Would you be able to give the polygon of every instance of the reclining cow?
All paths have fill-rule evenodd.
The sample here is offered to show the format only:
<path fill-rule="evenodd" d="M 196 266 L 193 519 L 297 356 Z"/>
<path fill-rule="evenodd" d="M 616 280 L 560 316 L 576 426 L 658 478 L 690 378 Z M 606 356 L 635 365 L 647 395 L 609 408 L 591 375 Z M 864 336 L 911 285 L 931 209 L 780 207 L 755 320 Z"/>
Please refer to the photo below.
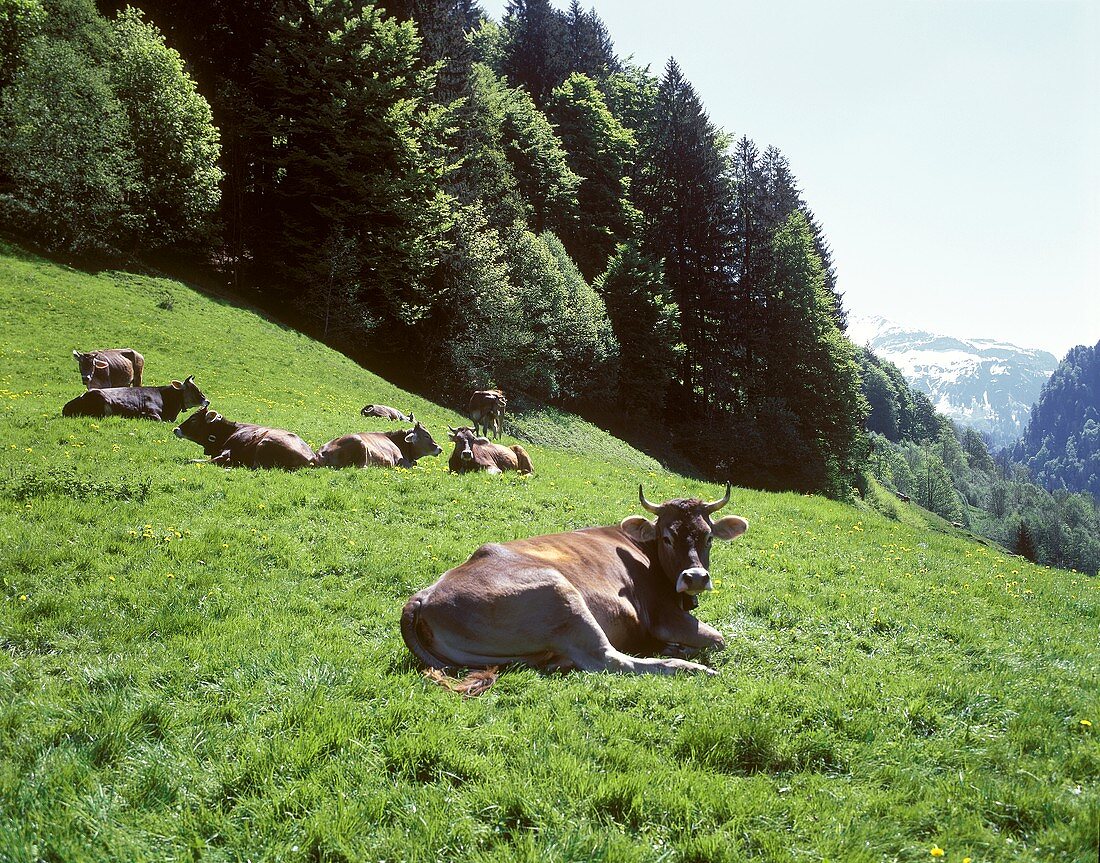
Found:
<path fill-rule="evenodd" d="M 361 410 L 362 417 L 373 417 L 400 422 L 412 422 L 412 417 L 411 411 L 408 416 L 396 409 L 385 405 L 377 404 L 371 404 L 364 406 Z"/>
<path fill-rule="evenodd" d="M 136 418 L 144 418 L 161 421 L 175 421 L 182 411 L 208 403 L 203 394 L 194 383 L 191 375 L 184 382 L 174 381 L 168 386 L 152 387 L 117 387 L 89 390 L 65 404 L 62 412 L 65 417 L 80 416 L 102 417 L 117 416 Z"/>
<path fill-rule="evenodd" d="M 321 466 L 340 468 L 378 466 L 411 468 L 421 457 L 441 455 L 442 451 L 427 429 L 410 414 L 410 419 L 414 424 L 412 429 L 386 432 L 364 432 L 345 435 L 326 444 L 318 451 L 316 463 Z"/>
<path fill-rule="evenodd" d="M 482 390 L 473 392 L 469 403 L 467 413 L 474 425 L 475 434 L 483 429 L 486 436 L 493 430 L 495 437 L 499 439 L 502 429 L 502 422 L 508 401 L 501 390 Z"/>
<path fill-rule="evenodd" d="M 533 467 L 529 455 L 521 445 L 506 446 L 491 442 L 487 437 L 479 437 L 474 430 L 467 427 L 455 429 L 450 427 L 449 439 L 455 443 L 455 448 L 449 460 L 449 469 L 457 474 L 475 471 L 485 471 L 492 474 L 498 474 L 508 470 L 514 470 L 524 473 L 533 473 Z"/>
<path fill-rule="evenodd" d="M 297 435 L 288 431 L 227 420 L 215 411 L 203 406 L 174 429 L 174 435 L 200 444 L 214 463 L 223 466 L 243 466 L 251 468 L 280 468 L 292 470 L 312 465 L 316 458 L 311 447 Z"/>
<path fill-rule="evenodd" d="M 73 356 L 78 365 L 82 380 L 87 390 L 118 387 L 141 386 L 144 361 L 143 356 L 132 348 L 94 350 L 90 352 L 73 351 Z"/>
<path fill-rule="evenodd" d="M 639 486 L 639 500 L 656 520 L 634 515 L 617 524 L 481 546 L 465 563 L 444 573 L 435 584 L 415 594 L 402 609 L 401 632 L 408 649 L 425 665 L 440 669 L 456 666 L 485 668 L 521 662 L 544 671 L 573 669 L 630 673 L 716 672 L 680 657 L 706 649 L 723 649 L 725 640 L 716 630 L 689 614 L 697 605 L 697 595 L 713 588 L 708 562 L 712 537 L 730 541 L 746 531 L 748 524 L 741 516 L 710 517 L 730 500 L 729 484 L 723 498 L 709 504 L 697 499 L 670 500 L 658 506 L 648 502 Z"/>

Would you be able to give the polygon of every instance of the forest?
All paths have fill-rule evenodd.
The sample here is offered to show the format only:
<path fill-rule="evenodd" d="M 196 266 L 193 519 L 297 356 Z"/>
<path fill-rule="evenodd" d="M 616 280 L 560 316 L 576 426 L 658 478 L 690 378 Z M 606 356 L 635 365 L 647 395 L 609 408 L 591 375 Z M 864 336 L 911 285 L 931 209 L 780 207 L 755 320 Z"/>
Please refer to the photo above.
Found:
<path fill-rule="evenodd" d="M 620 55 L 600 17 L 575 2 L 563 12 L 546 0 L 511 0 L 500 24 L 489 19 L 473 0 L 193 0 L 139 0 L 140 10 L 115 0 L 0 0 L 0 225 L 5 233 L 72 264 L 142 266 L 227 289 L 401 384 L 456 405 L 472 388 L 501 386 L 519 406 L 549 404 L 579 413 L 663 459 L 674 459 L 699 475 L 764 489 L 820 493 L 844 500 L 866 495 L 872 481 L 1038 561 L 1094 571 L 1100 566 L 1095 499 L 1032 483 L 1027 467 L 1050 474 L 1050 459 L 1030 452 L 994 459 L 976 432 L 951 427 L 895 370 L 845 338 L 845 311 L 829 241 L 783 152 L 717 127 L 674 59 L 657 73 Z M 1091 457 L 1077 441 L 1065 444 L 1066 465 Z"/>

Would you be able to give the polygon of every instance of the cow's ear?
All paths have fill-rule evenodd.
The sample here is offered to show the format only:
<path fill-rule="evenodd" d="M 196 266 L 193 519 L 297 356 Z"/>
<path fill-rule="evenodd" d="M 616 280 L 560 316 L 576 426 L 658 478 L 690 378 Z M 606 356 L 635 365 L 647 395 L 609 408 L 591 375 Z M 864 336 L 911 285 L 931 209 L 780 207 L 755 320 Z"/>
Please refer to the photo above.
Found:
<path fill-rule="evenodd" d="M 748 528 L 748 523 L 743 517 L 730 515 L 722 518 L 712 524 L 712 535 L 723 540 L 732 540 L 745 533 Z"/>
<path fill-rule="evenodd" d="M 490 443 L 489 438 L 481 436 L 474 439 L 474 443 L 481 445 L 486 445 Z"/>
<path fill-rule="evenodd" d="M 182 389 L 184 384 L 178 380 L 171 380 L 171 386 L 175 389 Z"/>
<path fill-rule="evenodd" d="M 75 348 L 72 353 L 73 357 L 79 361 L 83 356 L 83 354 L 77 350 Z"/>
<path fill-rule="evenodd" d="M 629 537 L 639 543 L 645 543 L 654 540 L 656 536 L 656 523 L 642 516 L 635 515 L 625 518 L 620 525 L 621 530 Z"/>
<path fill-rule="evenodd" d="M 416 438 L 415 430 L 406 435 L 404 439 L 406 443 L 414 443 Z"/>
<path fill-rule="evenodd" d="M 109 363 L 105 361 L 97 358 L 93 360 L 93 366 L 97 369 L 105 369 L 109 367 Z"/>

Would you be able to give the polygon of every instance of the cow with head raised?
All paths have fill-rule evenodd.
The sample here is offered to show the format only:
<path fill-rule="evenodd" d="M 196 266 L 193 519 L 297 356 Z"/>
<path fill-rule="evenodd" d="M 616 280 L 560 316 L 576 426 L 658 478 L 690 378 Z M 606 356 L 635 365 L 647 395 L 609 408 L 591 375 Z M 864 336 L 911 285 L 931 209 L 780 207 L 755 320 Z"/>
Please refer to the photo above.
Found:
<path fill-rule="evenodd" d="M 63 416 L 87 416 L 96 417 L 117 416 L 165 421 L 175 421 L 182 411 L 200 405 L 209 404 L 195 383 L 192 375 L 184 381 L 173 380 L 169 386 L 151 387 L 117 387 L 89 390 L 65 404 L 62 411 Z"/>
<path fill-rule="evenodd" d="M 482 430 L 486 436 L 493 430 L 495 437 L 499 439 L 502 429 L 502 421 L 507 405 L 507 399 L 502 391 L 495 389 L 476 391 L 472 394 L 468 407 L 467 413 L 474 425 L 475 434 Z"/>
<path fill-rule="evenodd" d="M 514 663 L 526 664 L 545 671 L 572 669 L 629 673 L 715 672 L 683 657 L 702 650 L 724 648 L 724 637 L 690 613 L 697 605 L 697 596 L 711 589 L 710 550 L 712 539 L 732 540 L 745 532 L 748 523 L 739 516 L 711 518 L 730 498 L 728 483 L 724 498 L 708 503 L 698 499 L 676 499 L 657 505 L 648 502 L 639 486 L 639 500 L 655 519 L 632 515 L 618 524 L 481 546 L 465 563 L 444 573 L 437 582 L 414 595 L 403 608 L 400 631 L 407 646 L 420 661 L 431 667 L 486 667 Z"/>
<path fill-rule="evenodd" d="M 493 474 L 499 474 L 508 470 L 514 470 L 523 473 L 533 473 L 533 467 L 529 455 L 521 445 L 506 446 L 491 442 L 487 437 L 478 436 L 474 430 L 468 427 L 450 428 L 449 438 L 456 445 L 449 460 L 449 467 L 452 472 L 459 473 L 483 471 Z"/>
<path fill-rule="evenodd" d="M 87 389 L 98 389 L 134 386 L 141 386 L 144 361 L 143 355 L 132 349 L 102 349 L 89 352 L 73 351 L 73 356 L 78 365 L 82 380 Z"/>
<path fill-rule="evenodd" d="M 337 468 L 378 466 L 407 468 L 415 465 L 419 458 L 440 455 L 442 451 L 427 429 L 410 414 L 409 420 L 414 423 L 411 429 L 386 432 L 364 432 L 345 435 L 326 444 L 317 452 L 317 465 Z"/>
<path fill-rule="evenodd" d="M 189 417 L 173 431 L 176 436 L 200 444 L 215 464 L 226 466 L 243 466 L 251 468 L 278 468 L 293 470 L 315 464 L 315 455 L 311 447 L 299 436 L 289 431 L 227 420 L 218 413 L 204 406 Z"/>

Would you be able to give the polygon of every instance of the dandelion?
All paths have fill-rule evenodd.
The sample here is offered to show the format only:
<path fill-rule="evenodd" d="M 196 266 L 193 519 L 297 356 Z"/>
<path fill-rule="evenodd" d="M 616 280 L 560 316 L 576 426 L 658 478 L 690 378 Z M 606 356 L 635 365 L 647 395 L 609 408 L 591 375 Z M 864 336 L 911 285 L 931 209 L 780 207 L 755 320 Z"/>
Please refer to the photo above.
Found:
<path fill-rule="evenodd" d="M 1092 724 L 1090 720 L 1086 719 L 1081 719 L 1079 723 L 1082 727 L 1091 728 Z"/>
<path fill-rule="evenodd" d="M 20 600 L 24 602 L 28 600 L 28 596 L 25 594 L 21 594 L 19 598 Z"/>
<path fill-rule="evenodd" d="M 944 850 L 939 847 L 934 845 L 930 850 L 931 856 L 936 857 L 940 857 L 944 856 Z"/>

